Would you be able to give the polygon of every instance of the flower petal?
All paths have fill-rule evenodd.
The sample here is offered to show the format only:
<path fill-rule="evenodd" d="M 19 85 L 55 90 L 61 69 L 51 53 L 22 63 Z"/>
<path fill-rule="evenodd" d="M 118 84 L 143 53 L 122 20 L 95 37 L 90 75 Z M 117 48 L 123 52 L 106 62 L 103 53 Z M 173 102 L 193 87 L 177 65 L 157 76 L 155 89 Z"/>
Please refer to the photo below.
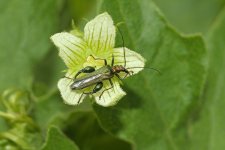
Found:
<path fill-rule="evenodd" d="M 113 23 L 113 21 L 111 17 L 108 13 L 105 12 L 97 16 L 92 20 L 87 23 L 84 29 L 84 38 L 88 45 L 91 48 L 95 55 L 99 56 L 99 57 L 111 55 L 112 53 L 112 48 L 114 47 L 115 41 L 116 32 L 115 31 L 115 27 Z"/>
<path fill-rule="evenodd" d="M 133 74 L 135 74 L 142 70 L 145 64 L 145 59 L 139 54 L 125 47 L 120 47 L 122 48 L 114 48 L 113 51 L 114 58 L 115 60 L 114 65 L 120 65 L 124 66 L 126 60 L 126 64 L 125 68 L 129 69 L 128 70 L 133 72 Z M 124 60 L 124 49 L 125 51 L 125 61 Z M 141 67 L 139 68 L 134 68 L 136 67 Z"/>
<path fill-rule="evenodd" d="M 118 81 L 114 80 L 113 81 L 113 88 L 110 89 L 111 85 L 110 85 L 109 81 L 105 81 L 103 82 L 104 86 L 101 91 L 100 91 L 95 94 L 94 94 L 97 105 L 98 104 L 105 107 L 112 106 L 116 104 L 125 94 L 126 96 L 126 94 L 121 88 Z M 102 94 L 100 99 L 99 100 L 99 96 Z M 105 90 L 107 91 L 104 92 L 103 95 L 102 93 Z M 108 90 L 105 89 L 109 89 Z"/>
<path fill-rule="evenodd" d="M 61 78 L 63 79 L 60 79 L 58 83 L 58 87 L 60 91 L 62 97 L 65 103 L 71 105 L 77 105 L 81 103 L 85 97 L 85 95 L 82 95 L 82 91 L 79 91 L 71 90 L 70 86 L 73 82 L 73 80 L 71 79 L 65 78 Z"/>
<path fill-rule="evenodd" d="M 85 43 L 82 39 L 71 34 L 66 32 L 61 32 L 63 33 L 58 33 L 53 35 L 51 38 L 51 39 L 54 43 L 59 49 L 59 55 L 64 61 L 68 68 L 73 68 L 74 66 L 81 65 L 85 62 L 85 51 L 87 48 L 86 44 Z"/>

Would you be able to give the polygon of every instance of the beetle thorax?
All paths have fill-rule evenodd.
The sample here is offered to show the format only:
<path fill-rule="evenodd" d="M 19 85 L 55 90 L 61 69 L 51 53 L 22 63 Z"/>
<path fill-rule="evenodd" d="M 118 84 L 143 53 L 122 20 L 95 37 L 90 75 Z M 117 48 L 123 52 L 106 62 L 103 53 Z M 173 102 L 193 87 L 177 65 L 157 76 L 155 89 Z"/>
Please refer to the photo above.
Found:
<path fill-rule="evenodd" d="M 122 71 L 123 73 L 126 69 L 121 65 L 116 65 L 112 67 L 112 72 L 115 73 L 120 73 Z"/>

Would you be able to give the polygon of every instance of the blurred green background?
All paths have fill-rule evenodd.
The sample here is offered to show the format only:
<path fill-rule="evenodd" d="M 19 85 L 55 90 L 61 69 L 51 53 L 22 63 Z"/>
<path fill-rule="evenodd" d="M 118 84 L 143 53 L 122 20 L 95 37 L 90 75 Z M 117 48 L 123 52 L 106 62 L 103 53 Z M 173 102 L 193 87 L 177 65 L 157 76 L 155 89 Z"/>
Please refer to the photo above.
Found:
<path fill-rule="evenodd" d="M 224 139 L 225 135 L 225 97 L 224 93 L 225 87 L 225 41 L 225 0 L 201 0 L 197 1 L 191 0 L 114 0 L 28 0 L 24 1 L 18 0 L 0 0 L 0 65 L 1 71 L 0 76 L 1 108 L 0 131 L 0 149 L 25 149 L 62 150 L 66 149 L 95 150 L 129 150 L 133 149 L 142 150 L 221 150 L 225 149 Z M 148 70 L 124 81 L 123 89 L 128 93 L 117 106 L 105 108 L 91 103 L 89 99 L 79 106 L 69 106 L 64 104 L 56 86 L 58 80 L 65 74 L 61 71 L 67 69 L 59 57 L 57 49 L 50 40 L 50 36 L 58 32 L 70 31 L 72 20 L 82 30 L 87 21 L 106 10 L 111 15 L 115 23 L 124 22 L 120 27 L 124 37 L 126 47 L 141 53 L 147 60 L 146 66 L 154 67 L 162 71 L 162 76 Z M 116 47 L 122 46 L 121 38 L 117 34 Z"/>

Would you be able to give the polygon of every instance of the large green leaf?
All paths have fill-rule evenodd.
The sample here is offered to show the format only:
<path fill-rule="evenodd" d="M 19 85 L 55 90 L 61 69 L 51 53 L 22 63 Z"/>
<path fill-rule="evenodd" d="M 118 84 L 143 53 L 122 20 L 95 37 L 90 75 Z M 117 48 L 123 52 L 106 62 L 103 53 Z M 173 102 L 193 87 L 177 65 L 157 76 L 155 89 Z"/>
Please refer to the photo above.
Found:
<path fill-rule="evenodd" d="M 225 4 L 225 0 L 197 0 L 199 1 L 193 0 L 171 0 L 167 1 L 163 0 L 154 0 L 159 7 L 164 13 L 166 16 L 171 22 L 174 25 L 180 30 L 183 32 L 191 33 L 196 32 L 207 32 L 207 31 Z"/>
<path fill-rule="evenodd" d="M 34 117 L 37 123 L 42 129 L 46 130 L 48 126 L 54 122 L 55 125 L 60 126 L 60 123 L 56 123 L 59 122 L 56 120 L 62 120 L 57 118 L 60 118 L 58 117 L 66 118 L 73 109 L 74 111 L 74 108 L 69 106 L 69 105 L 64 104 L 59 94 L 58 92 L 58 94 L 54 94 L 50 96 L 46 99 L 44 100 L 40 100 L 36 103 L 35 108 Z"/>
<path fill-rule="evenodd" d="M 1 9 L 0 18 L 0 56 L 1 63 L 0 64 L 1 71 L 0 78 L 0 91 L 6 88 L 11 87 L 22 87 L 27 86 L 29 82 L 32 78 L 33 71 L 35 71 L 37 63 L 45 56 L 49 49 L 52 45 L 49 38 L 58 28 L 58 21 L 59 1 L 51 0 L 30 0 L 26 1 L 14 0 L 8 1 L 0 1 L 0 5 Z M 44 71 L 43 69 L 38 71 Z"/>
<path fill-rule="evenodd" d="M 64 135 L 63 134 L 60 130 L 55 127 L 51 127 L 48 132 L 47 140 L 45 144 L 42 149 L 43 150 L 79 150 L 79 148 L 70 140 Z"/>
<path fill-rule="evenodd" d="M 122 21 L 126 23 L 120 26 L 125 40 L 125 46 L 142 54 L 147 60 L 146 66 L 159 69 L 162 73 L 161 75 L 148 70 L 142 72 L 135 76 L 130 78 L 125 81 L 127 96 L 118 103 L 115 107 L 105 108 L 95 105 L 94 108 L 103 127 L 108 131 L 118 137 L 133 143 L 135 148 L 139 150 L 176 149 L 190 149 L 184 144 L 188 141 L 185 139 L 188 135 L 187 131 L 183 128 L 186 124 L 190 113 L 197 103 L 199 99 L 205 79 L 206 67 L 205 50 L 203 41 L 200 36 L 184 36 L 179 34 L 170 27 L 155 5 L 150 0 L 127 0 L 121 1 L 117 0 L 113 1 L 105 0 L 99 4 L 100 12 L 107 11 L 111 14 L 116 23 Z"/>
<path fill-rule="evenodd" d="M 70 115 L 67 119 L 63 121 L 64 125 L 63 130 L 64 128 L 64 133 L 76 142 L 80 149 L 85 150 L 129 150 L 131 149 L 131 145 L 127 142 L 125 142 L 113 136 L 108 134 L 102 130 L 98 123 L 95 115 L 93 111 L 87 110 L 86 111 L 82 110 L 80 111 L 76 111 Z"/>
<path fill-rule="evenodd" d="M 224 72 L 225 64 L 225 8 L 221 13 L 215 21 L 212 27 L 208 33 L 206 39 L 208 45 L 209 51 L 209 72 L 207 77 L 207 81 L 206 88 L 202 97 L 203 101 L 202 106 L 198 109 L 200 110 L 200 114 L 194 117 L 191 124 L 190 123 L 189 129 L 191 132 L 190 136 L 192 139 L 192 149 L 197 150 L 201 149 L 214 150 L 221 150 L 225 149 L 225 145 L 224 141 L 225 133 L 224 126 L 225 128 L 225 91 L 225 70 Z"/>

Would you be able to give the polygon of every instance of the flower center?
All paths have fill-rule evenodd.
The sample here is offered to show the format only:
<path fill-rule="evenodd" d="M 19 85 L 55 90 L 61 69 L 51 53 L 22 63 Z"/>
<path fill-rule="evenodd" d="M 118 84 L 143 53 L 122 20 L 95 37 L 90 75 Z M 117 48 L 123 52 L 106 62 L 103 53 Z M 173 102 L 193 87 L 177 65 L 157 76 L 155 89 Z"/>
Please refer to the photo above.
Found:
<path fill-rule="evenodd" d="M 88 56 L 85 63 L 84 62 L 83 67 L 90 66 L 95 67 L 97 69 L 103 67 L 105 64 L 104 59 L 93 56 Z M 108 63 L 108 60 L 107 61 Z"/>

